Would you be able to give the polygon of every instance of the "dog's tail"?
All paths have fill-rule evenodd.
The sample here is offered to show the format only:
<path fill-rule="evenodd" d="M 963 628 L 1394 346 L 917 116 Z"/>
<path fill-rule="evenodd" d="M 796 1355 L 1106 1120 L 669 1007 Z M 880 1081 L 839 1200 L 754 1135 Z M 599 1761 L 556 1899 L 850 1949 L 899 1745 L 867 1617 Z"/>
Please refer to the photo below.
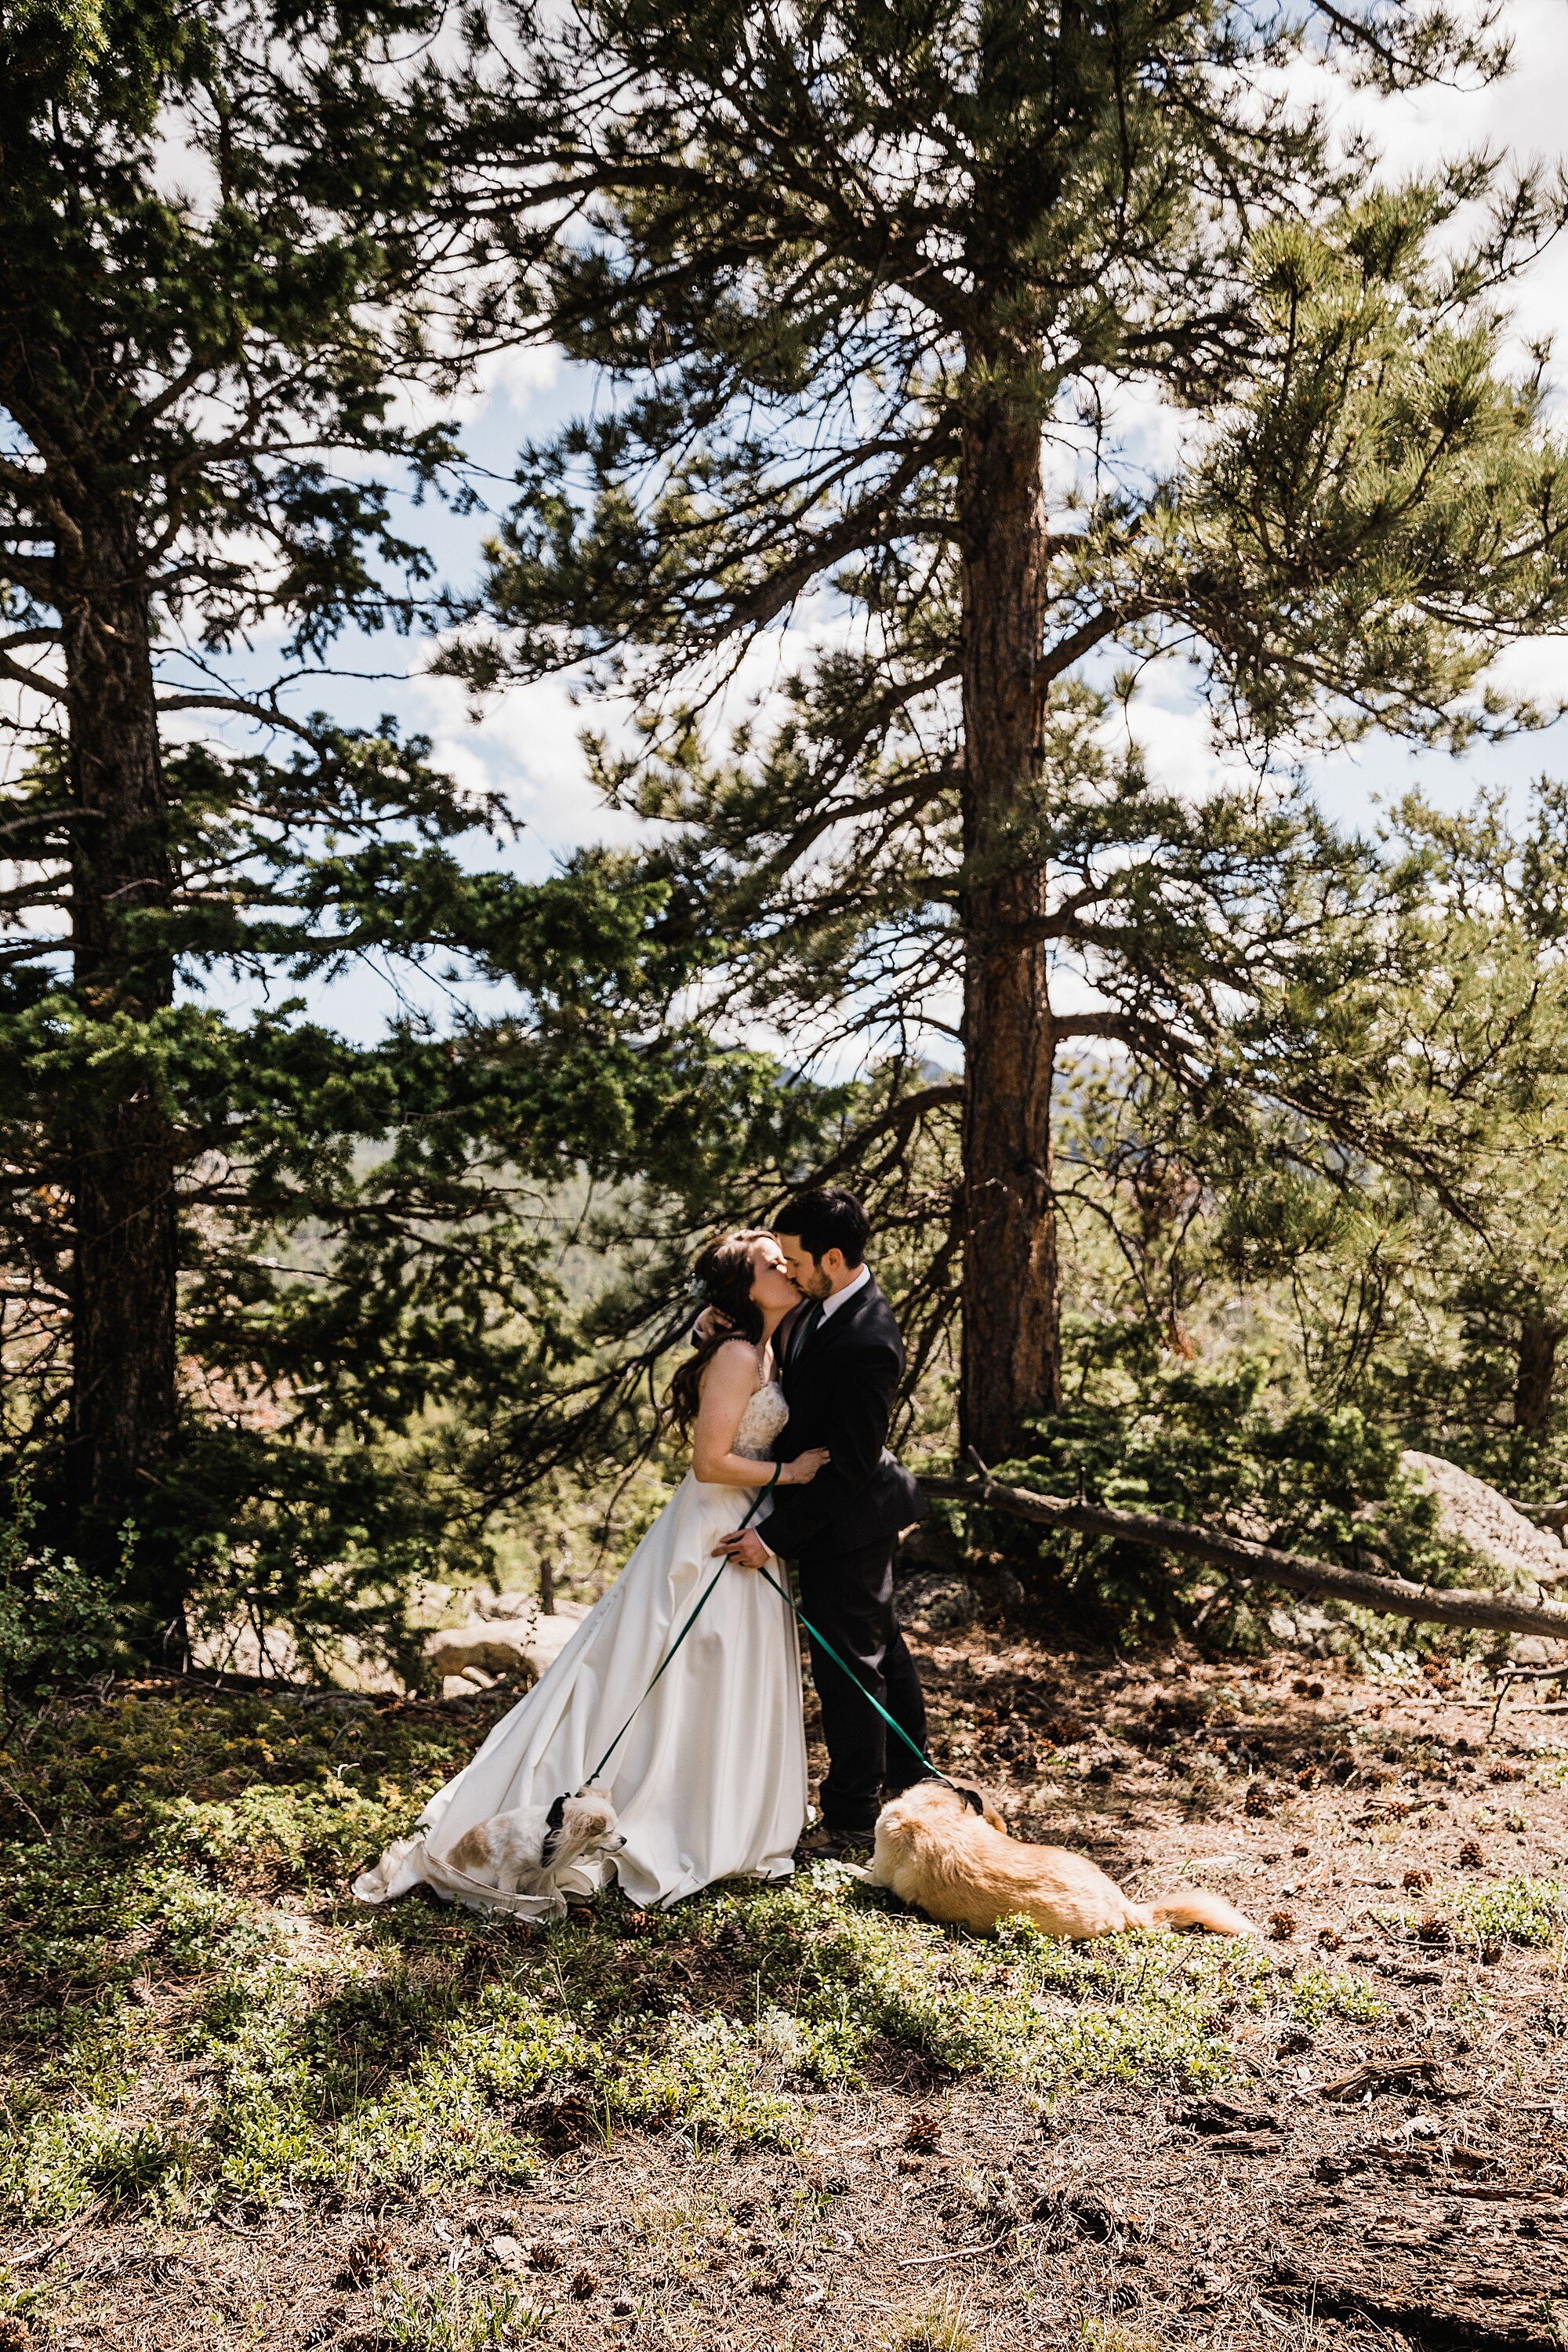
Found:
<path fill-rule="evenodd" d="M 1203 1929 L 1226 1936 L 1250 1936 L 1258 1934 L 1254 1924 L 1221 1895 L 1195 1890 L 1156 1900 L 1147 1907 L 1155 1927 Z"/>

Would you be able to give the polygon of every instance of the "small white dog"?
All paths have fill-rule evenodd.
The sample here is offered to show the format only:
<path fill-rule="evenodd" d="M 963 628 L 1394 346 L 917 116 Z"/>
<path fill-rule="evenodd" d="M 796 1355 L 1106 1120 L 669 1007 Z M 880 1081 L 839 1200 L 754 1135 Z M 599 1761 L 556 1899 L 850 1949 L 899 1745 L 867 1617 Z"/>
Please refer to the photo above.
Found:
<path fill-rule="evenodd" d="M 557 1875 L 572 1864 L 623 1850 L 627 1841 L 619 1832 L 615 1810 L 604 1798 L 580 1795 L 557 1797 L 551 1806 L 524 1806 L 487 1818 L 470 1827 L 438 1859 L 453 1870 L 492 1885 L 506 1895 L 550 1895 L 555 1891 Z"/>

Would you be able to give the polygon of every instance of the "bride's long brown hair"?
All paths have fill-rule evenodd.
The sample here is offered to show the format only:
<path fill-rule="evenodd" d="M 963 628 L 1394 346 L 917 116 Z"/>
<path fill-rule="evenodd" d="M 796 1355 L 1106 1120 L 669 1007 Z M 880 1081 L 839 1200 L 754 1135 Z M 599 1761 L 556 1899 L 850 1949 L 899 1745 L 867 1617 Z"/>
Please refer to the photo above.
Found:
<path fill-rule="evenodd" d="M 705 1246 L 695 1263 L 694 1276 L 705 1308 L 713 1308 L 719 1325 L 704 1338 L 697 1340 L 692 1353 L 675 1371 L 668 1392 L 668 1408 L 670 1423 L 681 1433 L 689 1432 L 698 1414 L 702 1374 L 720 1347 L 731 1338 L 742 1337 L 756 1345 L 763 1335 L 763 1315 L 752 1295 L 754 1272 L 752 1255 L 757 1244 L 770 1238 L 766 1229 L 748 1229 L 721 1235 Z"/>

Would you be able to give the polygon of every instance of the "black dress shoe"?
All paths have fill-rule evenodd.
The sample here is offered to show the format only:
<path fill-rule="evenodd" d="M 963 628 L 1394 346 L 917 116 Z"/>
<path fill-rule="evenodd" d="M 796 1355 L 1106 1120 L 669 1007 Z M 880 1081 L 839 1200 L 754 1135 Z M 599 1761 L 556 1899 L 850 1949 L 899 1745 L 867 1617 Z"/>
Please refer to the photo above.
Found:
<path fill-rule="evenodd" d="M 874 1827 L 860 1830 L 844 1829 L 821 1823 L 804 1836 L 797 1846 L 797 1853 L 806 1860 L 825 1859 L 838 1860 L 871 1852 L 874 1843 Z"/>

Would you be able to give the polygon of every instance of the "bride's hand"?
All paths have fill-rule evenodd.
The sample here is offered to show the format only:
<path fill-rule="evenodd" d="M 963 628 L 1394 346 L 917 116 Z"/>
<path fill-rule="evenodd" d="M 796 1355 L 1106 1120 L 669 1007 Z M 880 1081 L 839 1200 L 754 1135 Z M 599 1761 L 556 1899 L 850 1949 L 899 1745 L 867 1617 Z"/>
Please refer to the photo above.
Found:
<path fill-rule="evenodd" d="M 809 1484 L 831 1458 L 829 1448 L 818 1447 L 805 1451 L 783 1466 L 777 1484 L 790 1486 Z"/>

